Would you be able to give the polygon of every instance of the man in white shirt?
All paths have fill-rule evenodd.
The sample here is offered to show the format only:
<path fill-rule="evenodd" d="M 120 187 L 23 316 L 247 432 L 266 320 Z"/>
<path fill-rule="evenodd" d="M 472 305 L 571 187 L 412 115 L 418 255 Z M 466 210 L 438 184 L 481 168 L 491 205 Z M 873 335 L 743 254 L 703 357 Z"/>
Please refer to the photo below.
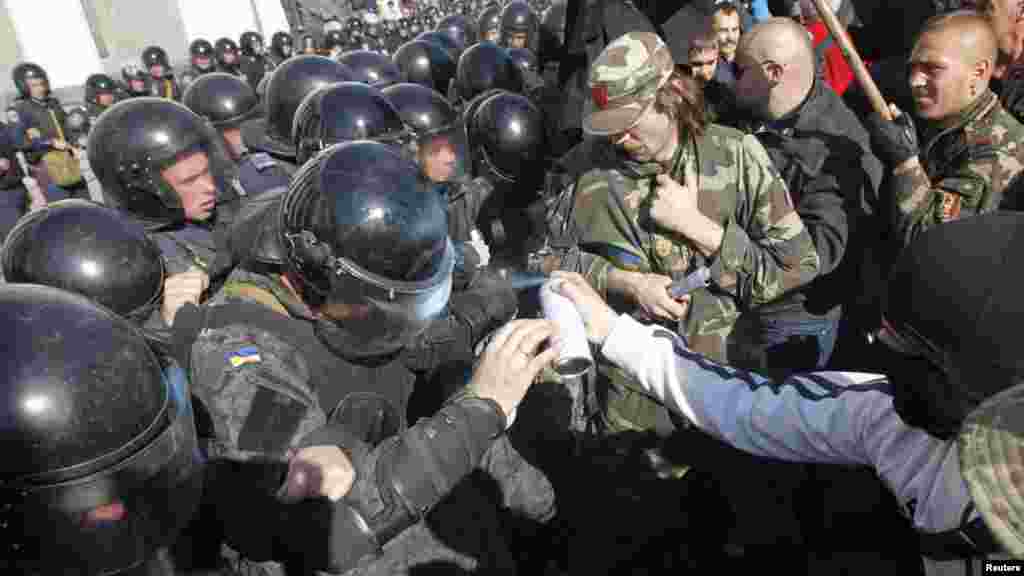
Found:
<path fill-rule="evenodd" d="M 1018 359 L 1017 328 L 1024 320 L 1024 275 L 1013 261 L 1024 247 L 1024 213 L 995 213 L 951 223 L 923 234 L 907 247 L 890 277 L 887 324 L 877 336 L 907 359 L 887 376 L 846 372 L 828 372 L 796 375 L 778 383 L 742 370 L 722 366 L 689 350 L 684 339 L 658 326 L 643 325 L 626 315 L 616 316 L 580 275 L 559 273 L 560 291 L 575 303 L 584 319 L 589 339 L 599 346 L 603 355 L 635 378 L 652 395 L 700 429 L 733 446 L 756 455 L 790 461 L 871 466 L 895 496 L 920 536 L 920 548 L 927 574 L 982 574 L 1009 558 L 1024 558 L 1024 359 Z"/>

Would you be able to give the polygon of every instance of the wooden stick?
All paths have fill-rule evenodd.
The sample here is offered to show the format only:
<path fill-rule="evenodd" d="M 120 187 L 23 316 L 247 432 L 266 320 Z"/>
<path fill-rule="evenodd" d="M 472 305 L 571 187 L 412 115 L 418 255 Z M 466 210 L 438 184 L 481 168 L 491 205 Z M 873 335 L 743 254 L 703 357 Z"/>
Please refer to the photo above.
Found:
<path fill-rule="evenodd" d="M 857 80 L 864 90 L 874 110 L 887 120 L 892 121 L 892 115 L 884 98 L 868 71 L 863 61 L 854 46 L 846 30 L 824 0 L 813 0 L 819 14 L 831 34 L 838 44 L 846 61 L 850 64 Z"/>

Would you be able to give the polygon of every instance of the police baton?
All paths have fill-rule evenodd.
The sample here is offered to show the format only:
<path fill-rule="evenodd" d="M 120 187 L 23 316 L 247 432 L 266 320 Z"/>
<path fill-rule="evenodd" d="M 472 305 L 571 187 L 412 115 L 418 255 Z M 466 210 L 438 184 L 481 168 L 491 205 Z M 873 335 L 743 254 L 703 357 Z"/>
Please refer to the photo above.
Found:
<path fill-rule="evenodd" d="M 824 0 L 813 0 L 815 6 L 830 33 L 838 44 L 845 59 L 853 69 L 854 74 L 865 93 L 874 110 L 882 116 L 885 120 L 892 121 L 893 117 L 883 96 L 872 78 L 859 54 L 856 50 L 846 30 Z"/>

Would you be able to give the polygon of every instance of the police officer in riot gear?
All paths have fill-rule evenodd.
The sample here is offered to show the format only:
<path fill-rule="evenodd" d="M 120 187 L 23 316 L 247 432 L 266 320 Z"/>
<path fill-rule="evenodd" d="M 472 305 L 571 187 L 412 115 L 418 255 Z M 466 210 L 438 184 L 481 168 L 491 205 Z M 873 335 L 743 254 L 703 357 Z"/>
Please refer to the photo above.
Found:
<path fill-rule="evenodd" d="M 137 97 L 150 96 L 149 80 L 149 76 L 147 72 L 135 64 L 128 64 L 122 67 L 122 89 L 128 98 Z"/>
<path fill-rule="evenodd" d="M 43 68 L 33 63 L 20 63 L 12 70 L 12 78 L 19 95 L 7 110 L 7 124 L 16 147 L 27 152 L 27 160 L 33 164 L 39 162 L 39 169 L 48 174 L 51 169 L 59 166 L 57 162 L 77 164 L 78 149 L 69 138 L 66 123 L 66 113 L 59 101 L 51 95 L 48 76 Z M 50 202 L 67 198 L 68 192 L 63 188 L 51 185 L 43 192 Z M 81 184 L 81 178 L 77 182 L 65 181 L 65 187 Z M 70 152 L 75 158 L 58 157 L 58 155 L 66 156 Z"/>
<path fill-rule="evenodd" d="M 281 205 L 272 212 L 280 269 L 272 276 L 238 268 L 221 293 L 203 310 L 193 311 L 200 331 L 192 356 L 193 390 L 212 418 L 213 473 L 204 492 L 209 521 L 219 523 L 229 550 L 242 563 L 279 562 L 278 569 L 262 564 L 271 573 L 324 570 L 339 574 L 359 564 L 368 568 L 425 564 L 485 572 L 497 569 L 506 553 L 492 506 L 469 483 L 450 491 L 476 468 L 492 472 L 507 464 L 505 431 L 528 383 L 555 354 L 536 352 L 541 340 L 552 335 L 545 321 L 518 321 L 504 328 L 489 345 L 468 387 L 453 382 L 457 391 L 415 424 L 405 421 L 415 375 L 425 368 L 422 351 L 430 347 L 445 358 L 467 355 L 466 344 L 508 317 L 508 299 L 467 294 L 449 297 L 454 256 L 440 197 L 425 190 L 417 168 L 396 150 L 380 143 L 362 141 L 340 144 L 318 155 L 298 173 Z M 439 514 L 461 527 L 441 540 L 424 521 Z M 242 460 L 274 463 L 280 474 L 256 473 L 240 464 Z M 550 515 L 552 503 L 549 484 L 545 495 L 526 499 Z M 441 323 L 456 343 L 432 341 L 428 335 Z M 312 474 L 324 482 L 302 482 Z"/>
<path fill-rule="evenodd" d="M 527 48 L 536 53 L 539 48 L 539 20 L 527 3 L 516 0 L 506 5 L 501 14 L 501 26 L 499 43 L 503 46 L 510 48 Z"/>
<path fill-rule="evenodd" d="M 540 203 L 545 171 L 545 140 L 543 116 L 539 109 L 524 96 L 503 91 L 496 91 L 482 95 L 468 105 L 463 113 L 471 174 L 487 179 L 496 188 L 482 207 L 479 219 L 484 238 L 491 247 L 495 260 L 517 267 L 528 265 L 529 254 L 541 248 L 537 243 L 542 241 L 543 208 Z"/>
<path fill-rule="evenodd" d="M 479 16 L 477 25 L 479 33 L 478 41 L 482 42 L 487 41 L 497 43 L 500 36 L 501 8 L 497 6 L 492 6 L 484 10 Z"/>
<path fill-rule="evenodd" d="M 100 114 L 114 104 L 117 99 L 117 85 L 111 77 L 105 74 L 92 74 L 86 79 L 85 86 L 85 105 L 90 123 L 94 123 Z"/>
<path fill-rule="evenodd" d="M 337 30 L 333 30 L 327 32 L 324 36 L 322 49 L 323 55 L 333 58 L 337 57 L 346 49 L 347 41 L 342 31 Z"/>
<path fill-rule="evenodd" d="M 490 251 L 478 228 L 478 219 L 482 206 L 493 190 L 493 186 L 484 178 L 470 179 L 466 173 L 465 160 L 466 147 L 457 112 L 441 94 L 419 84 L 404 83 L 387 87 L 383 91 L 415 137 L 414 156 L 424 175 L 438 186 L 447 203 L 449 235 L 459 249 L 454 279 L 455 290 L 460 290 L 473 283 L 481 269 L 489 263 Z"/>
<path fill-rule="evenodd" d="M 227 214 L 218 215 L 218 203 L 232 200 L 241 194 L 234 188 L 234 168 L 219 134 L 201 118 L 180 104 L 161 99 L 139 98 L 118 103 L 100 117 L 89 138 L 88 156 L 92 168 L 103 189 L 104 203 L 130 214 L 143 223 L 161 249 L 170 274 L 182 273 L 194 268 L 204 271 L 211 279 L 217 279 L 227 272 L 229 263 L 218 255 L 215 225 L 227 219 Z"/>
<path fill-rule="evenodd" d="M 256 89 L 266 74 L 273 70 L 274 65 L 271 59 L 267 56 L 262 35 L 256 32 L 249 31 L 242 34 L 239 41 L 240 51 L 241 70 L 250 86 Z"/>
<path fill-rule="evenodd" d="M 214 57 L 214 46 L 207 40 L 199 38 L 195 40 L 191 43 L 189 48 L 190 58 L 190 66 L 178 76 L 182 90 L 184 90 L 201 75 L 210 73 L 216 71 L 216 63 Z"/>
<path fill-rule="evenodd" d="M 84 147 L 88 133 L 96 117 L 92 115 L 87 107 L 80 105 L 71 107 L 66 110 L 65 123 L 65 134 L 69 141 L 72 145 L 80 148 Z"/>
<path fill-rule="evenodd" d="M 173 74 L 166 52 L 160 46 L 149 46 L 143 52 L 141 58 L 142 66 L 149 72 L 150 95 L 162 98 L 176 100 L 180 99 L 180 88 Z"/>
<path fill-rule="evenodd" d="M 414 40 L 401 46 L 391 58 L 401 72 L 403 81 L 415 83 L 425 86 L 443 94 L 447 94 L 452 80 L 455 76 L 456 70 L 456 63 L 445 50 L 433 43 L 422 40 Z"/>
<path fill-rule="evenodd" d="M 218 71 L 230 74 L 237 76 L 241 76 L 241 63 L 239 50 L 237 45 L 234 40 L 225 37 L 217 40 L 214 47 L 215 58 Z"/>
<path fill-rule="evenodd" d="M 175 572 L 167 551 L 196 509 L 202 489 L 203 473 L 185 372 L 169 359 L 157 356 L 134 325 L 79 295 L 47 286 L 9 284 L 0 286 L 0 317 L 9 332 L 4 348 L 9 368 L 0 377 L 0 439 L 7 461 L 0 475 L 0 534 L 6 571 L 13 574 L 58 574 L 107 575 L 133 571 L 169 576 Z"/>
<path fill-rule="evenodd" d="M 275 33 L 272 37 L 270 53 L 270 59 L 272 60 L 274 67 L 278 66 L 294 54 L 294 41 L 291 35 L 286 32 L 280 31 Z"/>
<path fill-rule="evenodd" d="M 296 152 L 292 138 L 293 122 L 295 113 L 303 99 L 308 93 L 325 85 L 352 80 L 352 72 L 342 63 L 320 56 L 302 55 L 290 59 L 275 70 L 268 83 L 264 101 L 265 117 L 251 119 L 243 123 L 241 127 L 244 143 L 248 148 L 269 154 L 279 161 L 294 163 Z"/>
<path fill-rule="evenodd" d="M 271 190 L 279 190 L 287 187 L 290 177 L 289 171 L 268 154 L 261 152 L 250 152 L 244 144 L 241 133 L 241 123 L 259 114 L 259 104 L 254 90 L 240 78 L 225 73 L 214 73 L 201 78 L 186 90 L 182 102 L 190 110 L 206 120 L 221 133 L 230 155 L 238 165 L 238 180 L 241 189 L 247 197 L 257 196 Z"/>
<path fill-rule="evenodd" d="M 363 50 L 345 52 L 336 59 L 352 71 L 353 80 L 380 87 L 399 82 L 402 78 L 401 70 L 393 63 L 391 58 L 379 52 Z"/>
<path fill-rule="evenodd" d="M 503 90 L 516 93 L 523 93 L 523 79 L 521 71 L 514 63 L 505 49 L 488 42 L 479 43 L 468 49 L 459 62 L 451 96 L 454 102 L 465 104 L 482 94 L 491 90 Z"/>
<path fill-rule="evenodd" d="M 439 46 L 447 52 L 454 62 L 458 62 L 464 48 L 457 45 L 448 35 L 435 31 L 428 31 L 417 36 L 416 39 L 431 42 Z"/>

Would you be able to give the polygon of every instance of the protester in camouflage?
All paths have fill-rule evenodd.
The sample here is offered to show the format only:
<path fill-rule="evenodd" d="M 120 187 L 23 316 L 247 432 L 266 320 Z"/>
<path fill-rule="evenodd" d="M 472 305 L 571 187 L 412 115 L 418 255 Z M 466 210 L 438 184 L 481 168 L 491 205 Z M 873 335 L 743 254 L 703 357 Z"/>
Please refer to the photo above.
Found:
<path fill-rule="evenodd" d="M 869 120 L 875 151 L 890 171 L 889 192 L 892 204 L 893 230 L 901 246 L 905 246 L 918 234 L 941 223 L 994 210 L 1003 202 L 1003 189 L 1024 166 L 1024 149 L 1017 144 L 1024 138 L 1024 127 L 1005 110 L 989 87 L 997 56 L 996 38 L 989 22 L 975 12 L 961 11 L 934 17 L 924 24 L 911 54 L 909 79 L 916 115 L 923 123 L 918 131 L 909 116 L 892 107 L 896 121 L 885 121 L 876 113 Z M 918 146 L 918 135 L 923 141 L 923 146 Z"/>
<path fill-rule="evenodd" d="M 618 154 L 614 162 L 585 173 L 577 184 L 575 209 L 581 248 L 599 255 L 584 274 L 600 293 L 630 307 L 638 307 L 650 317 L 671 322 L 694 350 L 720 361 L 727 361 L 727 339 L 740 312 L 775 299 L 815 278 L 820 264 L 811 238 L 793 207 L 786 186 L 757 138 L 705 122 L 700 93 L 693 80 L 677 73 L 668 49 L 653 33 L 629 33 L 610 44 L 591 68 L 590 84 L 597 111 L 583 121 L 587 133 L 607 137 Z M 668 296 L 667 285 L 702 267 L 710 268 L 711 284 L 677 300 Z"/>

